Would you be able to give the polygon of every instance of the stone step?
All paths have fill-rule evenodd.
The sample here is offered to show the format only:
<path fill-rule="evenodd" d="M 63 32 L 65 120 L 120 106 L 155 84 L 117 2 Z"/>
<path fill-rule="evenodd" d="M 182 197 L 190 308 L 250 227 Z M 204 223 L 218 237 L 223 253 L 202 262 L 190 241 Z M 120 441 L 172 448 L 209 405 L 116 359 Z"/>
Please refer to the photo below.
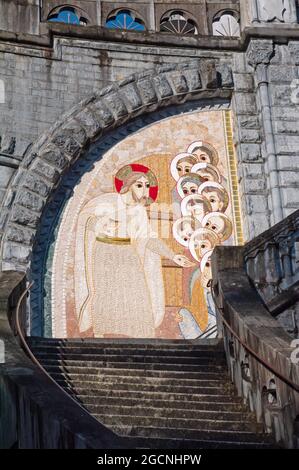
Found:
<path fill-rule="evenodd" d="M 159 366 L 160 369 L 167 370 L 169 367 L 184 370 L 195 370 L 199 366 L 213 367 L 226 366 L 225 362 L 210 358 L 194 358 L 190 359 L 186 358 L 166 358 L 154 357 L 144 358 L 141 356 L 130 357 L 106 356 L 95 356 L 93 359 L 91 355 L 88 358 L 83 355 L 79 358 L 74 358 L 70 356 L 63 358 L 57 355 L 56 358 L 35 354 L 35 356 L 42 364 L 51 366 L 52 365 L 72 367 L 86 367 L 90 368 L 100 366 L 113 364 L 121 364 L 121 367 L 132 366 L 138 368 L 144 366 L 147 368 L 151 369 Z"/>
<path fill-rule="evenodd" d="M 111 383 L 107 383 L 95 383 L 91 389 L 101 391 L 108 390 L 112 391 L 121 390 L 124 392 L 132 392 L 136 391 L 140 392 L 172 394 L 183 394 L 195 396 L 196 395 L 201 395 L 231 396 L 232 392 L 232 389 L 230 385 L 221 388 L 209 387 L 194 387 L 182 385 L 183 386 L 155 385 L 151 385 L 141 384 L 136 387 L 135 384 Z M 72 380 L 68 381 L 64 380 L 60 377 L 52 376 L 60 385 L 65 386 L 65 385 L 72 386 L 77 390 L 78 388 Z M 85 387 L 85 390 L 90 390 L 90 387 L 87 387 L 82 379 L 81 384 L 81 388 Z"/>
<path fill-rule="evenodd" d="M 133 437 L 126 437 L 126 443 L 130 449 L 172 449 L 194 449 L 198 450 L 215 449 L 273 449 L 277 448 L 273 443 L 267 442 L 259 442 L 257 434 L 256 438 L 256 442 L 252 442 L 213 440 L 203 440 L 179 439 L 173 438 L 169 439 L 165 438 Z M 232 440 L 235 436 L 231 436 Z"/>
<path fill-rule="evenodd" d="M 74 352 L 69 350 L 65 351 L 54 350 L 33 350 L 35 356 L 42 360 L 53 360 L 92 361 L 111 361 L 120 362 L 124 361 L 133 362 L 165 363 L 188 364 L 209 363 L 207 362 L 215 363 L 226 364 L 224 356 L 222 352 L 217 354 L 209 354 L 206 352 L 198 352 L 194 354 L 189 353 L 179 354 L 175 351 L 172 355 L 168 350 L 166 354 L 158 354 L 157 350 L 155 355 L 151 350 L 143 355 L 141 351 L 135 352 L 131 354 L 120 351 L 118 354 L 112 354 L 112 352 L 100 351 L 98 349 L 83 351 L 79 349 Z"/>
<path fill-rule="evenodd" d="M 166 394 L 169 393 L 186 394 L 187 396 L 201 394 L 206 395 L 230 395 L 234 392 L 230 384 L 220 387 L 193 387 L 182 385 L 181 386 L 177 385 L 176 386 L 170 385 L 152 385 L 140 384 L 136 386 L 135 384 L 116 382 L 100 382 L 93 385 L 93 390 L 124 390 L 128 392 L 138 390 L 138 392 L 158 392 Z M 56 377 L 58 376 L 52 377 L 66 384 L 75 385 L 71 379 L 69 380 Z M 87 388 L 84 382 L 83 378 L 81 382 L 81 387 Z"/>
<path fill-rule="evenodd" d="M 183 430 L 184 428 L 187 437 L 189 430 L 197 430 L 201 432 L 206 431 L 212 431 L 248 432 L 257 433 L 260 427 L 256 422 L 248 421 L 229 421 L 214 419 L 197 419 L 189 418 L 185 419 L 181 417 L 162 417 L 140 416 L 132 415 L 132 413 L 128 415 L 111 415 L 94 413 L 96 414 L 93 414 L 101 423 L 110 428 L 113 427 L 121 428 L 123 426 L 136 427 L 140 426 L 144 427 L 159 428 L 165 429 L 172 428 Z"/>
<path fill-rule="evenodd" d="M 195 373 L 194 372 L 174 371 L 152 370 L 143 369 L 105 368 L 99 368 L 93 369 L 92 373 L 88 372 L 85 368 L 81 368 L 78 372 L 74 372 L 71 368 L 67 375 L 68 376 L 74 378 L 80 377 L 81 380 L 97 381 L 99 377 L 123 377 L 124 375 L 128 377 L 147 378 L 151 377 L 154 378 L 165 378 L 181 380 L 198 380 L 206 378 L 208 379 L 213 378 L 222 378 L 226 381 L 228 379 L 227 370 L 222 370 L 208 369 L 203 368 L 199 371 Z M 51 371 L 51 373 L 61 376 L 65 373 L 62 369 L 57 368 Z"/>
<path fill-rule="evenodd" d="M 175 407 L 172 402 L 169 402 L 168 406 L 157 408 L 151 404 L 147 406 L 138 404 L 139 405 L 122 405 L 102 404 L 100 399 L 97 404 L 92 404 L 84 402 L 84 406 L 94 415 L 117 415 L 122 416 L 122 415 L 138 417 L 163 418 L 177 418 L 187 420 L 212 420 L 221 421 L 244 422 L 255 422 L 255 414 L 248 412 L 230 411 L 226 411 L 224 406 L 222 410 L 207 410 L 197 409 L 195 404 L 193 409 L 183 409 Z"/>
<path fill-rule="evenodd" d="M 181 393 L 177 392 L 164 392 L 152 390 L 145 391 L 122 389 L 121 388 L 117 389 L 104 388 L 100 387 L 97 389 L 88 389 L 81 386 L 73 389 L 74 393 L 79 396 L 92 396 L 117 398 L 117 397 L 129 400 L 136 397 L 139 400 L 149 399 L 156 400 L 163 400 L 167 402 L 174 401 L 191 401 L 215 403 L 237 403 L 242 404 L 241 399 L 231 394 L 207 394 L 201 393 L 189 394 L 189 395 L 182 390 Z M 197 406 L 201 406 L 199 402 Z"/>
<path fill-rule="evenodd" d="M 79 366 L 77 363 L 69 365 L 60 365 L 56 363 L 52 364 L 43 363 L 44 367 L 48 370 L 59 372 L 71 373 L 98 374 L 105 369 L 117 369 L 134 370 L 137 376 L 140 370 L 147 371 L 161 371 L 162 373 L 183 374 L 188 378 L 196 377 L 197 372 L 220 372 L 224 370 L 224 366 L 216 364 L 210 365 L 212 364 L 185 365 L 181 367 L 179 372 L 176 364 L 137 363 L 115 362 L 102 361 L 100 362 L 94 363 L 89 366 L 83 364 Z"/>
<path fill-rule="evenodd" d="M 82 355 L 88 354 L 95 355 L 97 354 L 105 356 L 119 356 L 123 357 L 132 356 L 141 356 L 145 357 L 149 356 L 168 357 L 189 357 L 193 358 L 196 357 L 225 358 L 224 351 L 221 349 L 189 349 L 166 348 L 162 349 L 146 348 L 130 348 L 126 347 L 120 348 L 111 348 L 95 346 L 87 346 L 83 347 L 77 346 L 52 346 L 40 345 L 42 346 L 31 347 L 32 351 L 37 354 L 60 354 L 69 355 L 67 354 Z"/>
<path fill-rule="evenodd" d="M 113 425 L 109 424 L 109 428 L 119 435 L 124 436 L 137 437 L 142 442 L 143 438 L 160 439 L 165 439 L 170 440 L 174 439 L 203 441 L 208 442 L 212 441 L 221 443 L 222 442 L 230 443 L 235 442 L 246 444 L 248 443 L 259 444 L 273 444 L 272 438 L 267 434 L 249 431 L 243 429 L 238 431 L 231 428 L 231 423 L 228 423 L 226 430 L 221 430 L 201 428 L 191 428 L 191 425 L 188 429 L 177 426 L 173 427 L 169 426 L 165 427 L 151 426 L 139 425 L 141 426 L 130 425 L 124 426 L 126 425 L 117 424 Z"/>
<path fill-rule="evenodd" d="M 183 379 L 175 378 L 153 377 L 143 377 L 133 376 L 133 377 L 109 375 L 93 375 L 91 380 L 87 380 L 83 375 L 83 379 L 85 386 L 88 387 L 95 383 L 100 384 L 104 383 L 117 384 L 127 384 L 137 389 L 140 385 L 159 386 L 157 385 L 166 386 L 183 386 L 181 385 L 196 387 L 211 387 L 219 389 L 222 387 L 229 387 L 234 391 L 234 386 L 226 379 L 215 378 L 213 379 Z M 82 379 L 79 378 L 74 380 L 72 375 L 71 383 L 79 385 L 78 384 L 82 383 Z"/>
<path fill-rule="evenodd" d="M 28 336 L 27 341 L 32 347 L 55 346 L 61 346 L 88 347 L 92 346 L 110 348 L 128 348 L 135 349 L 133 348 L 150 349 L 165 349 L 169 348 L 178 349 L 213 349 L 211 350 L 223 349 L 223 341 L 218 339 L 186 340 L 143 339 L 117 338 L 110 339 L 96 338 L 75 338 L 63 339 L 51 338 L 29 337 Z"/>
<path fill-rule="evenodd" d="M 111 394 L 90 394 L 85 390 L 80 391 L 75 394 L 70 390 L 67 390 L 85 406 L 96 405 L 100 404 L 101 406 L 142 407 L 151 407 L 165 409 L 176 409 L 178 413 L 182 410 L 195 410 L 220 412 L 224 410 L 227 412 L 234 412 L 247 413 L 248 409 L 238 397 L 231 401 L 223 400 L 222 397 L 214 397 L 205 396 L 200 401 L 182 398 L 169 400 L 168 396 L 164 399 L 152 397 L 148 395 L 138 398 L 123 396 L 111 396 Z"/>

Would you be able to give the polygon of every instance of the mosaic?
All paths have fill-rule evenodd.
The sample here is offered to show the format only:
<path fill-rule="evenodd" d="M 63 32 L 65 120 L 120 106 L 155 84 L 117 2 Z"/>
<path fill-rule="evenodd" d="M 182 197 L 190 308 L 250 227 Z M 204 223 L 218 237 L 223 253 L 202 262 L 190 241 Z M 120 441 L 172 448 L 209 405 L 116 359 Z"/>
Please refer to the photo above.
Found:
<path fill-rule="evenodd" d="M 52 281 L 52 303 L 53 337 L 147 338 L 188 339 L 212 337 L 217 335 L 215 309 L 211 293 L 211 255 L 216 245 L 229 245 L 242 243 L 242 232 L 238 193 L 236 167 L 231 128 L 231 116 L 229 111 L 197 111 L 169 118 L 149 126 L 129 136 L 109 150 L 94 166 L 93 170 L 83 176 L 67 206 L 60 226 L 54 253 Z"/>

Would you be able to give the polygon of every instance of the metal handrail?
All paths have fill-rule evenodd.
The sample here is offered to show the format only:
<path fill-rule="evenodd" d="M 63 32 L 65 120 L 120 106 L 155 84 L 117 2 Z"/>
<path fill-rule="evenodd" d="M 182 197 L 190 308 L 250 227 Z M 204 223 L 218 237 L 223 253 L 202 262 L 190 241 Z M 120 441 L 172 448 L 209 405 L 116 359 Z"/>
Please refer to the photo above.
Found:
<path fill-rule="evenodd" d="M 38 360 L 32 352 L 30 348 L 22 331 L 20 324 L 20 309 L 22 302 L 24 298 L 30 290 L 34 283 L 33 281 L 24 291 L 21 295 L 19 299 L 17 304 L 15 316 L 16 324 L 16 330 L 17 334 L 20 339 L 22 346 L 34 364 L 40 369 L 42 373 L 46 375 L 49 380 L 59 388 L 68 399 L 70 399 L 86 413 L 88 413 L 91 418 L 98 424 L 100 424 L 98 420 L 78 401 L 74 398 L 68 393 L 66 391 L 63 387 L 56 382 Z M 115 436 L 121 437 L 121 436 L 114 432 Z"/>
<path fill-rule="evenodd" d="M 211 292 L 212 290 L 212 295 L 215 305 L 221 316 L 221 320 L 234 337 L 235 337 L 247 352 L 252 356 L 261 364 L 283 382 L 299 393 L 299 386 L 278 371 L 266 361 L 259 356 L 254 350 L 247 345 L 233 329 L 227 321 L 224 316 L 224 309 L 217 304 L 214 291 L 214 287 L 212 284 Z"/>
<path fill-rule="evenodd" d="M 207 330 L 200 334 L 196 339 L 206 338 L 210 336 L 212 334 L 217 331 L 217 325 L 214 325 Z"/>

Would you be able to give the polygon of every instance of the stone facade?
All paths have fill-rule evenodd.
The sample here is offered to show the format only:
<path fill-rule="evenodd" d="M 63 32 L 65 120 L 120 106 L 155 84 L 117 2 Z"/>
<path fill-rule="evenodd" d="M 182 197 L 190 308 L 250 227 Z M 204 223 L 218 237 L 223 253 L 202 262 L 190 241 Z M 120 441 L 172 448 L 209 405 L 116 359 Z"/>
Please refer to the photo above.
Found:
<path fill-rule="evenodd" d="M 2 268 L 27 270 L 30 266 L 33 245 L 39 246 L 41 231 L 40 220 L 64 176 L 90 143 L 141 116 L 175 104 L 178 114 L 183 101 L 205 100 L 205 106 L 213 106 L 220 102 L 230 106 L 234 116 L 234 135 L 238 160 L 238 174 L 245 240 L 250 240 L 299 208 L 299 164 L 298 97 L 299 31 L 296 14 L 297 1 L 275 2 L 275 15 L 269 14 L 266 2 L 226 1 L 202 1 L 179 4 L 152 2 L 117 3 L 109 1 L 65 2 L 75 8 L 80 6 L 88 20 L 85 26 L 48 22 L 47 17 L 59 7 L 55 1 L 43 2 L 42 9 L 39 1 L 15 2 L 0 0 L 0 49 L 0 109 L 0 228 Z M 180 36 L 160 32 L 160 17 L 173 8 L 189 11 L 195 21 L 200 22 L 199 34 Z M 145 32 L 111 30 L 104 27 L 109 12 L 121 9 L 123 5 L 137 12 L 147 26 Z M 218 13 L 227 10 L 240 14 L 241 37 L 213 36 L 212 21 Z M 54 221 L 60 212 L 52 213 Z"/>

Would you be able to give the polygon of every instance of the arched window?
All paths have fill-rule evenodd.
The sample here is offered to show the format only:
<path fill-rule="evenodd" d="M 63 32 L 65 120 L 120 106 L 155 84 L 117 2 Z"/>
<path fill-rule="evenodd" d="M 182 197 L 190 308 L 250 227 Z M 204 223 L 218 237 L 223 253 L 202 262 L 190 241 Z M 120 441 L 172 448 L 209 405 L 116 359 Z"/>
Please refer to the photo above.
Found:
<path fill-rule="evenodd" d="M 48 21 L 53 22 L 59 22 L 69 24 L 83 25 L 87 25 L 88 21 L 87 20 L 84 16 L 82 16 L 79 10 L 75 8 L 66 6 L 68 7 L 63 7 L 55 10 L 54 13 L 51 13 L 48 18 Z"/>
<path fill-rule="evenodd" d="M 105 26 L 110 29 L 117 29 L 135 31 L 144 31 L 146 30 L 144 22 L 140 18 L 136 17 L 132 11 L 128 10 L 119 10 L 112 13 L 108 16 Z"/>
<path fill-rule="evenodd" d="M 160 32 L 166 32 L 174 34 L 189 35 L 193 35 L 198 34 L 198 29 L 196 24 L 194 20 L 190 18 L 189 14 L 185 12 L 181 11 L 171 11 L 162 16 L 160 23 Z"/>
<path fill-rule="evenodd" d="M 230 10 L 220 11 L 217 15 L 216 14 L 213 20 L 213 36 L 223 36 L 236 37 L 240 36 L 240 28 L 238 16 L 237 12 Z"/>

